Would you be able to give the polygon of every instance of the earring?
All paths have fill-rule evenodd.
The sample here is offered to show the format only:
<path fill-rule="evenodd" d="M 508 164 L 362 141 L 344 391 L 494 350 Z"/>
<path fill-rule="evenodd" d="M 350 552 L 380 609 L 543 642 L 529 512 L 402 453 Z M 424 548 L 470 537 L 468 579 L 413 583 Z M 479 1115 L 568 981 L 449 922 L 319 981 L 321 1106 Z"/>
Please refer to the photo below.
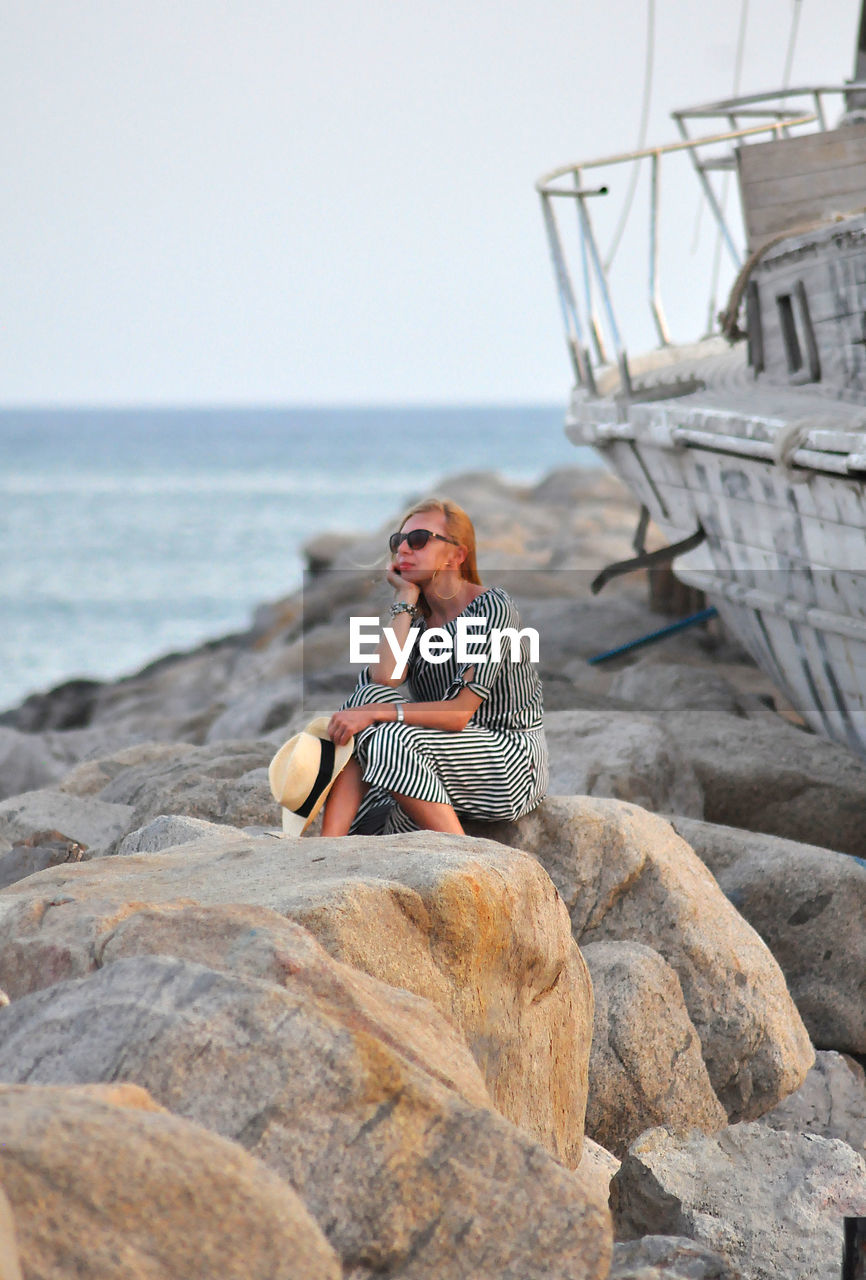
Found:
<path fill-rule="evenodd" d="M 458 585 L 455 591 L 450 595 L 446 596 L 440 594 L 440 599 L 445 600 L 449 600 L 454 599 L 459 592 L 459 581 Z M 439 569 L 435 569 L 433 577 L 434 583 L 439 572 Z"/>

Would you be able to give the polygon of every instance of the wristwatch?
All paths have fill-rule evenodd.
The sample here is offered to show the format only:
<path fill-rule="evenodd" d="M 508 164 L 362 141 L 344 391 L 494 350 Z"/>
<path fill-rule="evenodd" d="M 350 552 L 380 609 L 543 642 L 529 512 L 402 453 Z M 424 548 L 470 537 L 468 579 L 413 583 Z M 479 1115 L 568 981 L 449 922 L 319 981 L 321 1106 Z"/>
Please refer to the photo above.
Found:
<path fill-rule="evenodd" d="M 396 705 L 396 722 L 400 723 L 404 723 L 404 707 L 402 702 L 398 702 Z"/>
<path fill-rule="evenodd" d="M 420 607 L 416 604 L 410 604 L 405 601 L 392 603 L 389 609 L 390 616 L 393 618 L 402 612 L 407 612 L 413 620 L 417 620 L 422 614 Z"/>

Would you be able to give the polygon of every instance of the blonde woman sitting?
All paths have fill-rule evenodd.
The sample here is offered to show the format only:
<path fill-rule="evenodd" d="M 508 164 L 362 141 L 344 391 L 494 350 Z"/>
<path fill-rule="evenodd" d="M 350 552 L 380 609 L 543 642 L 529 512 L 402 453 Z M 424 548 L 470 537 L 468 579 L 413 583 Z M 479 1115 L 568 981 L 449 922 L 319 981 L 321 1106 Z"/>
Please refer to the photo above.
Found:
<path fill-rule="evenodd" d="M 516 819 L 539 805 L 548 785 L 548 757 L 543 725 L 542 686 L 523 638 L 517 656 L 505 635 L 498 658 L 493 645 L 493 629 L 521 628 L 517 611 L 509 594 L 500 587 L 483 588 L 477 571 L 474 528 L 465 510 L 447 500 L 428 498 L 411 507 L 390 539 L 391 560 L 385 573 L 395 592 L 389 624 L 403 649 L 411 626 L 426 631 L 439 627 L 456 641 L 459 619 L 479 619 L 469 624 L 472 661 L 459 662 L 456 642 L 448 659 L 434 664 L 422 655 L 418 636 L 402 674 L 384 634 L 375 661 L 361 671 L 355 690 L 328 722 L 328 735 L 337 746 L 355 738 L 353 756 L 330 789 L 323 816 L 322 836 L 378 832 L 385 834 L 418 829 L 462 833 L 461 816 L 485 820 Z"/>

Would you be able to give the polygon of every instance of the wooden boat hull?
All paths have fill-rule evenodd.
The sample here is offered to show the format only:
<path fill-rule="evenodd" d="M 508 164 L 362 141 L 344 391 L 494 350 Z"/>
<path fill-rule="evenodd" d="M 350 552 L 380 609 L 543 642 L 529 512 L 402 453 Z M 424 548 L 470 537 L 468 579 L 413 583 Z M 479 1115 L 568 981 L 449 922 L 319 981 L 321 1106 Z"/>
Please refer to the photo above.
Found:
<path fill-rule="evenodd" d="M 826 469 L 847 467 L 852 452 L 825 452 L 809 447 L 831 436 L 841 450 L 859 438 L 843 415 L 794 435 L 801 447 L 786 458 L 772 456 L 775 441 L 792 439 L 789 426 L 804 419 L 773 418 L 759 412 L 725 410 L 723 391 L 614 406 L 611 400 L 575 400 L 566 431 L 575 443 L 592 444 L 644 505 L 672 543 L 703 527 L 707 536 L 701 546 L 674 562 L 679 579 L 704 591 L 732 632 L 814 730 L 866 757 L 866 483 L 864 477 Z M 818 465 L 803 465 L 814 454 Z"/>

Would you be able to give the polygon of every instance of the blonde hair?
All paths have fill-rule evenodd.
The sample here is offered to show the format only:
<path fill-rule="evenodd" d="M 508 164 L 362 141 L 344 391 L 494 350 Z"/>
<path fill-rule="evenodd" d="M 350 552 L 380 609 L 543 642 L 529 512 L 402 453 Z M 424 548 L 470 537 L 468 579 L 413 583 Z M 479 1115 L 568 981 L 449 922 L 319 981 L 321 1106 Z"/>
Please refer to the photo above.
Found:
<path fill-rule="evenodd" d="M 439 512 L 443 516 L 446 534 L 466 549 L 466 556 L 458 567 L 461 578 L 479 586 L 483 585 L 478 572 L 476 560 L 476 539 L 473 523 L 466 511 L 453 501 L 435 496 L 431 496 L 420 500 L 405 511 L 400 520 L 398 528 L 402 530 L 404 524 L 411 516 L 431 511 Z M 422 590 L 419 601 L 425 614 L 429 614 L 430 609 Z"/>

